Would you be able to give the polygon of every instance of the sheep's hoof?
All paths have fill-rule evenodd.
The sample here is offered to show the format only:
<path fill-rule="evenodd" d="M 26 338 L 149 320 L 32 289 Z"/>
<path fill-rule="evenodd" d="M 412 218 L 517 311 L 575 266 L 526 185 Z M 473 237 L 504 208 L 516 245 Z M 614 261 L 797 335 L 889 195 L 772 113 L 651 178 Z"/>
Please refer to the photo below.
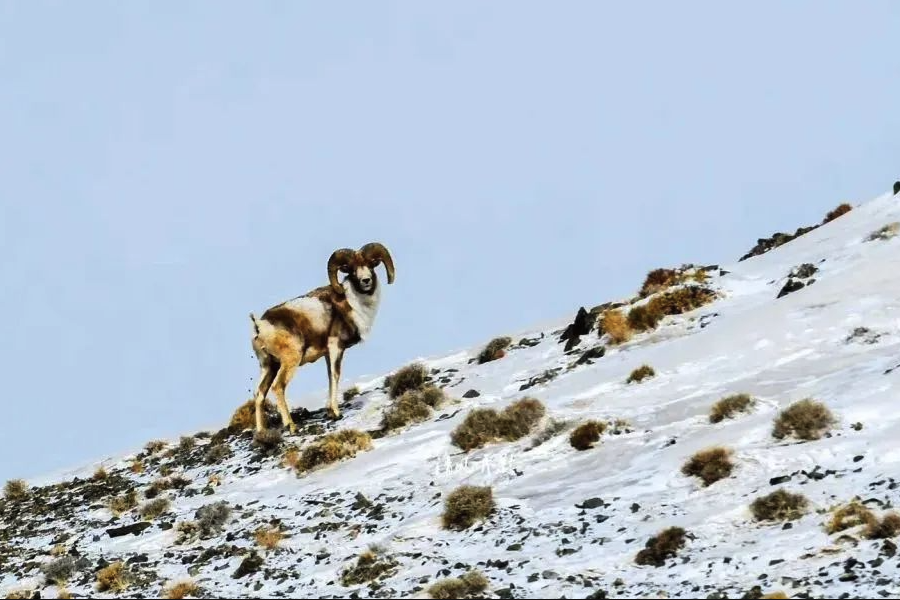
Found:
<path fill-rule="evenodd" d="M 292 435 L 297 433 L 298 429 L 295 423 L 291 422 L 288 426 L 290 434 L 292 434 Z"/>
<path fill-rule="evenodd" d="M 330 419 L 335 421 L 340 419 L 341 418 L 341 414 L 338 410 L 338 412 L 329 411 L 329 415 Z"/>

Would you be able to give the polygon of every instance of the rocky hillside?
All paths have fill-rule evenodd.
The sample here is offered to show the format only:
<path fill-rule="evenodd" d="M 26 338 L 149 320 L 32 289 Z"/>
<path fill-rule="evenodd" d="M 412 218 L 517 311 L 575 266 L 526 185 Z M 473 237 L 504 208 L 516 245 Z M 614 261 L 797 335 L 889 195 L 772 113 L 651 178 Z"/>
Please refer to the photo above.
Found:
<path fill-rule="evenodd" d="M 651 273 L 632 299 L 588 299 L 575 319 L 548 329 L 529 331 L 448 356 L 420 360 L 423 370 L 409 369 L 357 384 L 346 395 L 343 420 L 331 423 L 319 411 L 295 410 L 299 433 L 253 435 L 244 409 L 222 430 L 148 444 L 144 449 L 41 481 L 8 482 L 0 508 L 0 591 L 8 597 L 560 597 L 897 597 L 900 593 L 898 544 L 900 489 L 898 382 L 900 368 L 900 197 L 888 193 L 865 204 L 838 209 L 818 224 L 761 239 L 744 257 L 729 264 L 663 268 Z M 307 405 L 323 406 L 321 393 Z"/>

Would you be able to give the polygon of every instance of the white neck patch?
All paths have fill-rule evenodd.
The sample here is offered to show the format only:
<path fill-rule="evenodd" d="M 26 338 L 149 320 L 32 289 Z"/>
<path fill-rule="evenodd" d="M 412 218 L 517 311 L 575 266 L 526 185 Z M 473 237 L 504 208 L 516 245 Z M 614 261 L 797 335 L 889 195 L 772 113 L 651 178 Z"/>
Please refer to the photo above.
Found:
<path fill-rule="evenodd" d="M 380 291 L 381 287 L 376 280 L 375 289 L 372 294 L 362 294 L 356 291 L 349 279 L 345 279 L 342 284 L 345 291 L 345 296 L 352 309 L 351 318 L 356 328 L 361 339 L 366 340 L 372 328 L 380 303 Z"/>

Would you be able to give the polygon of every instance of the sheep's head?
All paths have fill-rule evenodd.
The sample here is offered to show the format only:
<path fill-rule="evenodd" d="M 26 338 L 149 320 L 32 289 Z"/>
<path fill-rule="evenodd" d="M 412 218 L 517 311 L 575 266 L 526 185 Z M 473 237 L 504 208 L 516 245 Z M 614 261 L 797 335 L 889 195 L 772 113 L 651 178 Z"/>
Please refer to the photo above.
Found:
<path fill-rule="evenodd" d="M 344 290 L 338 279 L 338 271 L 346 273 L 356 289 L 364 293 L 371 293 L 377 284 L 374 268 L 383 263 L 385 267 L 389 284 L 393 284 L 395 273 L 394 265 L 389 251 L 380 243 L 373 242 L 364 245 L 358 251 L 347 248 L 336 250 L 331 256 L 328 262 L 328 274 L 331 287 L 336 293 L 343 294 Z"/>

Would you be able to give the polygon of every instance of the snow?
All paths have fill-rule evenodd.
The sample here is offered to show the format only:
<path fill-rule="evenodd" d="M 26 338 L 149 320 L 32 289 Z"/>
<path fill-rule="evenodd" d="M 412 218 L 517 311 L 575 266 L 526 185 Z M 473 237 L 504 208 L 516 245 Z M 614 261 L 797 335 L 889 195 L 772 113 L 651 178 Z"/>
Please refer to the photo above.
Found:
<path fill-rule="evenodd" d="M 422 579 L 466 572 L 457 563 L 482 570 L 494 591 L 504 589 L 514 597 L 583 597 L 602 588 L 612 597 L 703 597 L 717 589 L 738 597 L 755 585 L 793 595 L 874 597 L 880 591 L 900 596 L 897 560 L 891 558 L 878 568 L 862 565 L 857 579 L 840 581 L 845 559 L 872 560 L 878 556 L 882 543 L 859 538 L 858 544 L 840 544 L 821 527 L 827 515 L 816 513 L 856 497 L 879 500 L 869 506 L 880 514 L 900 498 L 887 482 L 900 481 L 896 387 L 900 355 L 900 238 L 864 242 L 870 232 L 900 219 L 900 198 L 886 194 L 783 246 L 758 257 L 721 266 L 728 274 L 713 276 L 708 284 L 722 293 L 720 300 L 685 315 L 666 318 L 657 330 L 637 336 L 589 364 L 568 368 L 583 351 L 599 343 L 595 332 L 583 337 L 576 354 L 566 355 L 557 340 L 562 322 L 513 337 L 543 337 L 538 345 L 510 350 L 505 358 L 482 365 L 470 363 L 481 347 L 423 359 L 434 370 L 458 369 L 445 391 L 458 401 L 437 412 L 433 419 L 374 441 L 373 450 L 299 478 L 272 458 L 255 474 L 241 471 L 252 455 L 242 450 L 220 465 L 196 465 L 184 473 L 201 487 L 214 472 L 223 479 L 212 495 L 173 496 L 175 522 L 192 518 L 196 508 L 220 499 L 243 507 L 233 527 L 245 532 L 276 517 L 290 534 L 280 551 L 265 554 L 265 568 L 287 576 L 230 578 L 241 558 L 219 558 L 201 567 L 193 577 L 208 593 L 221 597 L 346 597 L 349 593 L 424 597 Z M 531 439 L 492 445 L 465 455 L 449 444 L 450 433 L 473 407 L 502 407 L 523 396 L 539 397 L 555 420 L 626 419 L 634 431 L 604 436 L 595 449 L 577 453 L 563 433 L 528 451 Z M 163 582 L 188 576 L 174 532 L 152 527 L 140 535 L 110 539 L 102 533 L 111 525 L 108 510 L 84 508 L 84 528 L 73 528 L 81 552 L 93 559 L 147 554 L 160 579 L 146 593 L 157 594 Z M 825 402 L 840 420 L 830 436 L 814 442 L 772 439 L 772 421 L 781 409 L 807 396 Z M 440 529 L 442 496 L 464 483 L 492 486 L 498 509 L 483 527 L 459 533 Z M 782 487 L 808 496 L 814 510 L 788 528 L 754 523 L 747 507 L 754 498 Z M 402 566 L 378 588 L 341 586 L 340 571 L 372 543 L 382 545 Z M 681 465 L 696 451 L 718 444 L 734 449 L 737 468 L 731 477 L 706 487 L 680 473 Z M 636 567 L 633 557 L 649 537 L 674 524 L 693 535 L 684 550 L 663 568 Z M 361 408 L 347 411 L 339 426 L 374 430 L 388 401 L 378 376 L 356 382 L 363 393 Z M 726 395 L 745 391 L 758 400 L 752 413 L 712 425 L 707 418 L 712 403 Z M 382 521 L 369 521 L 339 503 L 359 493 L 370 499 L 392 497 Z M 776 300 L 790 269 L 804 262 L 818 266 L 814 284 Z M 41 583 L 36 569 L 18 576 L 1 564 L 0 592 Z M 654 366 L 656 376 L 640 384 L 624 383 L 631 370 L 643 364 Z M 89 476 L 99 463 L 45 477 L 40 483 Z M 563 368 L 554 380 L 520 392 L 521 384 L 557 366 Z M 857 326 L 882 335 L 874 344 L 847 339 Z M 575 505 L 598 496 L 609 506 L 580 510 Z M 294 403 L 312 408 L 323 406 L 324 393 Z M 46 535 L 19 542 L 37 548 L 51 544 Z M 817 469 L 835 473 L 816 481 L 801 474 Z M 121 469 L 134 453 L 103 462 Z M 300 532 L 327 522 L 341 522 L 340 528 Z M 221 545 L 222 537 L 195 543 L 195 549 Z M 509 569 L 486 566 L 485 560 L 509 560 Z M 785 484 L 771 485 L 771 477 L 793 475 Z M 334 492 L 336 508 L 318 507 Z M 100 597 L 88 584 L 70 588 Z M 590 306 L 608 299 L 572 299 Z M 253 541 L 238 537 L 233 543 L 250 547 Z M 461 399 L 472 388 L 481 395 Z M 147 484 L 153 476 L 134 477 Z M 522 550 L 505 550 L 518 542 Z"/>

